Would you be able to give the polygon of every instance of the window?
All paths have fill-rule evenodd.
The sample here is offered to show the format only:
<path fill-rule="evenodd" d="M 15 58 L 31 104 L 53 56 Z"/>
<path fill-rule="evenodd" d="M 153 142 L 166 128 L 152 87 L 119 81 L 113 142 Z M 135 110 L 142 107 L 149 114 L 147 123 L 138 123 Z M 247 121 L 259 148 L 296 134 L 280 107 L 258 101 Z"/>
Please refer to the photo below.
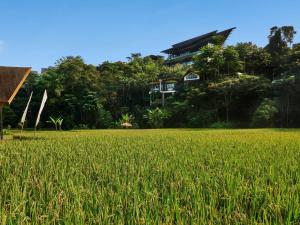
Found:
<path fill-rule="evenodd" d="M 152 87 L 152 91 L 154 91 L 155 92 L 160 90 L 160 85 L 159 84 Z"/>
<path fill-rule="evenodd" d="M 199 80 L 200 79 L 199 75 L 191 73 L 189 74 L 184 77 L 184 81 L 190 81 Z"/>
<path fill-rule="evenodd" d="M 169 91 L 173 91 L 175 88 L 175 84 L 173 83 L 167 83 L 166 86 L 166 90 Z"/>

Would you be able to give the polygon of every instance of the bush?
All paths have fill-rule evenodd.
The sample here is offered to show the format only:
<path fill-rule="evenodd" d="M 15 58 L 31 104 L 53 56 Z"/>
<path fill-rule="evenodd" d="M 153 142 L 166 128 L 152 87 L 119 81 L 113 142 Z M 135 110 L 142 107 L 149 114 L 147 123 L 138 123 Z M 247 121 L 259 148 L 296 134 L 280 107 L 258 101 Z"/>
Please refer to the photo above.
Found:
<path fill-rule="evenodd" d="M 6 135 L 11 135 L 12 133 L 10 129 L 3 129 L 3 134 Z"/>
<path fill-rule="evenodd" d="M 168 115 L 167 111 L 157 108 L 153 110 L 148 109 L 147 112 L 146 116 L 144 117 L 148 119 L 148 122 L 151 128 L 162 128 L 164 124 L 164 120 L 168 118 L 169 117 L 169 113 Z"/>
<path fill-rule="evenodd" d="M 127 114 L 122 114 L 120 119 L 116 121 L 112 122 L 110 129 L 111 128 L 117 128 L 115 129 L 124 128 L 139 128 L 138 123 L 134 122 L 135 118 L 132 114 L 126 113 Z M 129 124 L 128 126 L 124 125 L 126 124 L 124 123 Z"/>
<path fill-rule="evenodd" d="M 66 130 L 70 130 L 74 128 L 76 128 L 75 123 L 73 117 L 73 116 L 68 115 L 64 115 L 64 122 L 62 126 L 63 129 Z"/>
<path fill-rule="evenodd" d="M 110 112 L 106 110 L 101 106 L 98 112 L 98 116 L 96 124 L 96 128 L 105 128 L 103 129 L 111 127 L 113 123 L 113 119 L 111 114 Z"/>
<path fill-rule="evenodd" d="M 233 128 L 234 126 L 233 124 L 229 122 L 227 123 L 222 121 L 218 121 L 218 122 L 213 123 L 209 126 L 210 128 L 221 129 L 226 129 Z"/>
<path fill-rule="evenodd" d="M 10 107 L 10 106 L 5 105 L 3 108 L 3 124 L 6 125 L 10 124 L 13 127 L 17 127 L 17 125 L 18 125 L 16 121 L 18 121 L 17 115 L 15 113 Z"/>
<path fill-rule="evenodd" d="M 274 101 L 270 99 L 264 99 L 258 107 L 254 113 L 252 120 L 251 126 L 254 127 L 271 127 L 275 124 L 274 123 L 275 116 L 278 111 L 278 110 Z"/>
<path fill-rule="evenodd" d="M 208 125 L 209 124 L 213 122 L 215 118 L 215 111 L 203 111 L 205 110 L 201 111 L 196 114 L 191 114 L 187 117 L 189 117 L 188 122 L 188 127 L 197 128 L 203 127 L 207 127 Z"/>
<path fill-rule="evenodd" d="M 88 125 L 84 124 L 77 124 L 79 125 L 75 126 L 75 130 L 76 129 L 84 130 L 89 129 Z"/>

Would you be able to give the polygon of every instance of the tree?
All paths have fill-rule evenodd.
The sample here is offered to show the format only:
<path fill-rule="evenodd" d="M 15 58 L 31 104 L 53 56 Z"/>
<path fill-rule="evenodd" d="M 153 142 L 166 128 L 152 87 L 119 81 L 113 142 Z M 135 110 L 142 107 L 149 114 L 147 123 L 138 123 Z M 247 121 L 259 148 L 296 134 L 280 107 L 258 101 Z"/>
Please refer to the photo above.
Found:
<path fill-rule="evenodd" d="M 239 76 L 228 77 L 219 80 L 215 82 L 212 82 L 208 84 L 208 90 L 209 92 L 217 94 L 220 98 L 219 99 L 220 104 L 221 102 L 221 106 L 225 107 L 225 115 L 226 121 L 228 124 L 229 120 L 230 107 L 231 103 L 232 105 L 233 97 L 243 95 L 249 92 L 253 92 L 260 91 L 267 88 L 268 84 L 267 80 L 257 76 L 249 75 L 237 75 Z"/>
<path fill-rule="evenodd" d="M 215 45 L 211 44 L 204 47 L 200 49 L 200 53 L 194 57 L 194 70 L 198 72 L 201 77 L 202 75 L 203 80 L 212 79 L 216 79 L 220 74 L 220 68 L 223 67 L 224 63 L 225 63 L 223 55 L 224 48 L 220 45 Z"/>
<path fill-rule="evenodd" d="M 278 109 L 277 109 L 275 101 L 265 98 L 258 107 L 255 112 L 253 116 L 252 122 L 252 126 L 255 127 L 273 127 L 276 113 L 278 113 Z"/>
<path fill-rule="evenodd" d="M 242 71 L 246 74 L 250 74 L 263 75 L 271 80 L 272 76 L 272 71 L 270 71 L 271 60 L 271 56 L 267 51 L 266 49 L 257 47 L 256 45 L 250 42 L 246 42 L 244 43 L 238 43 L 235 47 L 235 48 L 239 55 L 239 59 L 243 62 L 243 67 Z"/>
<path fill-rule="evenodd" d="M 238 51 L 236 50 L 234 46 L 227 46 L 224 50 L 223 54 L 224 56 L 224 64 L 225 68 L 223 69 L 224 73 L 226 70 L 227 74 L 227 75 L 234 74 L 237 72 L 241 72 L 242 70 L 242 61 L 240 60 Z"/>
<path fill-rule="evenodd" d="M 291 99 L 294 94 L 298 92 L 296 92 L 297 87 L 299 84 L 297 86 L 296 80 L 294 75 L 286 75 L 280 79 L 272 81 L 272 85 L 274 89 L 275 95 L 279 100 L 280 109 L 281 117 L 281 127 L 288 127 L 290 122 L 290 117 Z"/>
<path fill-rule="evenodd" d="M 296 33 L 293 26 L 287 26 L 279 27 L 275 26 L 271 28 L 269 38 L 269 43 L 266 47 L 272 58 L 273 73 L 277 76 L 279 75 L 283 72 L 284 68 L 284 64 L 286 63 L 286 58 L 289 54 L 290 48 L 289 48 L 293 41 L 294 37 Z"/>
<path fill-rule="evenodd" d="M 194 70 L 198 72 L 205 80 L 211 80 L 220 78 L 220 74 L 225 74 L 229 75 L 238 72 L 242 71 L 242 61 L 240 60 L 238 51 L 236 50 L 234 46 L 229 46 L 225 47 L 222 45 L 215 45 L 211 44 L 206 46 L 201 49 L 199 54 L 194 57 Z"/>
<path fill-rule="evenodd" d="M 290 54 L 289 57 L 288 61 L 287 70 L 285 73 L 288 74 L 300 75 L 300 45 L 295 45 L 292 49 Z"/>
<path fill-rule="evenodd" d="M 165 110 L 162 110 L 158 108 L 152 110 L 151 109 L 147 109 L 147 113 L 144 117 L 148 119 L 148 122 L 151 128 L 159 128 L 163 127 L 164 119 L 168 118 L 169 115 L 168 114 Z"/>

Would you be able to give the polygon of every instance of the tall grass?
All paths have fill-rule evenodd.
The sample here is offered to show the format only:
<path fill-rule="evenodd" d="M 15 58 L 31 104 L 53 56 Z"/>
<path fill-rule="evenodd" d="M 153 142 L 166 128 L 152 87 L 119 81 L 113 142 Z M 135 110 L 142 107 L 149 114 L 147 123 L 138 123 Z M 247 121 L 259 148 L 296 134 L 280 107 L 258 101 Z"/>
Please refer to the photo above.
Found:
<path fill-rule="evenodd" d="M 215 130 L 116 130 L 111 131 L 42 132 L 38 133 L 36 139 L 18 140 L 8 140 L 0 143 L 0 223 L 5 224 L 300 224 L 300 130 L 233 130 Z M 34 135 L 28 132 L 27 137 Z"/>

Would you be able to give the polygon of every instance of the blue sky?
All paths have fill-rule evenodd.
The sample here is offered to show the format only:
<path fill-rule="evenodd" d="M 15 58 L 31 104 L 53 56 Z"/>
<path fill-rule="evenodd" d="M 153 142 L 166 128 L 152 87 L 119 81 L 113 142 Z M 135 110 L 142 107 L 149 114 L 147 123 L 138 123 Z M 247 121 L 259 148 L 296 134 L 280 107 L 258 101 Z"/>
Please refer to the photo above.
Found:
<path fill-rule="evenodd" d="M 298 32 L 295 41 L 300 43 L 300 0 L 294 0 L 158 0 L 53 0 L 0 0 L 0 65 L 15 66 L 31 66 L 34 70 L 53 65 L 57 59 L 63 56 L 76 55 L 81 55 L 87 63 L 98 65 L 105 60 L 112 61 L 124 60 L 132 53 L 139 52 L 144 55 L 153 54 L 158 54 L 172 44 L 214 30 L 221 30 L 236 26 L 237 28 L 231 36 L 227 43 L 234 44 L 238 42 L 251 41 L 261 46 L 266 45 L 270 27 L 274 26 L 293 25 Z"/>

